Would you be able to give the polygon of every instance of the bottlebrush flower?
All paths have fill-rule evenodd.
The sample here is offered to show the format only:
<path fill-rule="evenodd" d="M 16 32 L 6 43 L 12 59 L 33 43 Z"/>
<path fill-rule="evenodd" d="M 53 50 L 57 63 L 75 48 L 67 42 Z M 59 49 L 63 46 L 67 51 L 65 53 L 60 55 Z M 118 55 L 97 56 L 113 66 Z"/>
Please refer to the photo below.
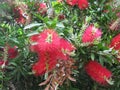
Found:
<path fill-rule="evenodd" d="M 95 61 L 89 61 L 85 66 L 85 70 L 90 77 L 97 82 L 101 84 L 106 85 L 107 84 L 107 80 L 109 80 L 111 78 L 112 74 L 110 71 L 97 62 Z"/>
<path fill-rule="evenodd" d="M 37 76 L 45 74 L 46 70 L 46 66 L 44 62 L 43 63 L 39 61 L 40 62 L 35 63 L 32 67 L 32 69 L 33 73 Z"/>
<path fill-rule="evenodd" d="M 33 73 L 37 76 L 45 74 L 45 73 L 50 71 L 54 68 L 55 68 L 57 61 L 57 56 L 53 54 L 55 53 L 51 53 L 45 52 L 39 55 L 38 53 L 39 60 L 38 61 L 38 62 L 33 65 L 32 68 Z"/>
<path fill-rule="evenodd" d="M 88 6 L 88 1 L 86 0 L 78 0 L 78 7 L 81 9 L 86 9 Z"/>
<path fill-rule="evenodd" d="M 30 38 L 31 43 L 32 41 L 32 45 L 30 46 L 30 50 L 33 52 L 39 52 L 38 47 L 38 43 L 37 42 L 40 38 L 40 34 L 34 34 L 36 35 L 32 35 Z"/>
<path fill-rule="evenodd" d="M 78 0 L 66 0 L 66 3 L 72 6 L 76 5 Z"/>
<path fill-rule="evenodd" d="M 47 59 L 46 55 L 45 57 L 40 58 L 40 60 L 38 60 L 38 62 L 33 65 L 32 68 L 33 73 L 37 76 L 45 74 L 47 72 L 48 72 L 53 69 L 56 65 L 56 63 L 57 61 L 52 58 Z"/>
<path fill-rule="evenodd" d="M 60 45 L 61 49 L 67 50 L 69 52 L 73 51 L 74 50 L 75 50 L 74 44 L 73 46 L 72 43 L 71 43 L 65 39 L 63 38 L 61 38 L 60 41 Z"/>
<path fill-rule="evenodd" d="M 61 38 L 60 41 L 60 50 L 59 57 L 64 60 L 67 60 L 68 58 L 68 57 L 73 50 L 75 50 L 75 49 L 74 45 L 73 45 L 65 39 Z"/>
<path fill-rule="evenodd" d="M 120 34 L 119 34 L 114 37 L 112 39 L 110 43 L 109 47 L 114 49 L 120 51 Z M 119 51 L 116 55 L 117 60 L 120 62 L 120 53 Z"/>
<path fill-rule="evenodd" d="M 36 6 L 37 6 L 37 10 L 41 15 L 45 15 L 47 11 L 47 7 L 46 3 L 37 3 Z"/>
<path fill-rule="evenodd" d="M 31 41 L 33 42 L 37 42 L 40 38 L 40 34 L 34 34 L 36 35 L 32 35 L 30 38 Z"/>
<path fill-rule="evenodd" d="M 45 52 L 52 54 L 50 53 L 54 54 L 55 57 L 58 57 L 58 59 L 65 59 L 67 55 L 68 57 L 72 51 L 76 49 L 75 48 L 71 43 L 64 39 L 59 36 L 54 30 L 48 29 L 46 30 L 45 30 L 39 34 L 34 35 L 30 37 L 30 40 L 34 43 L 30 46 L 31 50 L 32 51 L 38 53 L 38 55 L 43 55 L 41 54 L 47 53 Z"/>
<path fill-rule="evenodd" d="M 112 39 L 110 44 L 110 48 L 114 48 L 116 50 L 120 50 L 120 34 L 117 35 Z"/>
<path fill-rule="evenodd" d="M 48 71 L 52 70 L 55 67 L 58 60 L 68 60 L 70 55 L 73 50 L 75 50 L 75 48 L 71 43 L 64 39 L 59 36 L 55 31 L 50 29 L 47 29 L 45 30 L 39 34 L 34 35 L 30 37 L 30 40 L 32 43 L 31 47 L 30 45 L 31 50 L 37 53 L 38 55 L 39 60 L 38 61 L 37 63 L 33 65 L 32 69 L 34 73 L 36 76 L 44 74 Z"/>
<path fill-rule="evenodd" d="M 27 5 L 25 4 L 21 4 L 13 8 L 14 15 L 15 19 L 18 24 L 26 24 L 24 23 L 29 20 L 26 19 L 29 19 L 30 18 L 28 14 L 26 13 L 27 7 Z"/>
<path fill-rule="evenodd" d="M 94 41 L 99 40 L 101 37 L 102 33 L 100 29 L 96 28 L 92 25 L 91 25 L 87 27 L 83 34 L 82 38 L 82 42 L 85 43 L 94 43 Z"/>
<path fill-rule="evenodd" d="M 51 61 L 57 61 L 57 56 L 53 53 L 45 52 L 41 54 L 38 53 L 39 60 L 37 61 L 47 62 L 47 63 Z"/>
<path fill-rule="evenodd" d="M 17 47 L 15 46 L 13 47 L 8 47 L 8 58 L 12 59 L 17 57 L 16 56 L 18 55 Z"/>
<path fill-rule="evenodd" d="M 37 36 L 35 37 L 40 39 L 36 39 L 36 44 L 32 46 L 32 50 L 38 52 L 40 53 L 38 54 L 41 54 L 45 52 L 50 52 L 56 54 L 57 51 L 58 53 L 60 41 L 60 37 L 58 35 L 54 30 L 48 29 L 46 30 L 45 30 L 42 32 Z M 32 38 L 36 36 L 32 36 L 31 39 L 34 39 Z"/>
<path fill-rule="evenodd" d="M 28 10 L 28 6 L 25 4 L 22 3 L 18 5 L 13 8 L 13 11 L 16 17 L 23 16 L 24 18 L 24 13 L 25 15 L 27 8 Z"/>
<path fill-rule="evenodd" d="M 24 12 L 21 8 L 20 6 L 16 6 L 13 10 L 13 11 L 15 15 L 15 19 L 18 24 L 24 24 L 25 23 L 25 19 L 23 15 L 24 13 Z"/>

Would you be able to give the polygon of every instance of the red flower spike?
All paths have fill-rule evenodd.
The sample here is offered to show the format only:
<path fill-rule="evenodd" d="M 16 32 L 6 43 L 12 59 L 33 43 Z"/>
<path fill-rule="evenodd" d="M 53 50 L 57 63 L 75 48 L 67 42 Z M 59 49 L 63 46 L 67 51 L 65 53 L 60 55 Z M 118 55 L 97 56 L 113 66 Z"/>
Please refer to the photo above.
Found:
<path fill-rule="evenodd" d="M 66 0 L 66 3 L 72 6 L 76 5 L 78 0 Z"/>
<path fill-rule="evenodd" d="M 36 42 L 40 39 L 40 35 L 38 34 L 36 34 L 32 36 L 31 35 L 30 39 L 32 42 Z"/>
<path fill-rule="evenodd" d="M 26 12 L 27 8 L 27 5 L 23 4 L 19 4 L 21 5 L 14 7 L 13 11 L 15 16 L 15 21 L 19 24 L 25 24 L 26 22 L 26 20 L 29 21 L 26 19 L 30 18 Z"/>
<path fill-rule="evenodd" d="M 13 47 L 8 47 L 8 58 L 12 59 L 17 57 L 16 56 L 18 55 L 17 47 L 15 46 Z"/>
<path fill-rule="evenodd" d="M 37 76 L 45 74 L 46 70 L 46 66 L 44 62 L 43 63 L 39 61 L 40 62 L 35 63 L 32 67 L 32 69 L 33 73 Z"/>
<path fill-rule="evenodd" d="M 40 38 L 40 34 L 36 34 L 30 37 L 30 42 L 31 40 L 32 44 L 30 47 L 30 50 L 33 52 L 39 52 L 38 47 L 38 43 L 37 42 Z"/>
<path fill-rule="evenodd" d="M 48 29 L 46 30 L 45 30 L 39 34 L 34 35 L 30 37 L 30 40 L 33 42 L 31 46 L 30 45 L 31 50 L 37 53 L 38 54 L 38 58 L 39 58 L 38 62 L 33 65 L 32 69 L 34 74 L 37 76 L 45 74 L 47 72 L 48 72 L 54 68 L 55 68 L 56 64 L 58 60 L 68 60 L 69 58 L 70 53 L 74 50 L 75 50 L 75 48 L 71 43 L 64 39 L 59 36 L 54 30 Z"/>
<path fill-rule="evenodd" d="M 112 39 L 110 43 L 109 47 L 115 49 L 116 50 L 120 50 L 120 34 L 119 34 L 114 37 Z M 120 53 L 118 52 L 119 53 L 115 56 L 117 56 L 117 59 L 120 63 Z"/>
<path fill-rule="evenodd" d="M 101 29 L 100 31 L 97 27 L 96 29 L 93 25 L 91 25 L 87 27 L 83 34 L 82 38 L 82 42 L 85 43 L 94 43 L 94 41 L 99 39 L 99 37 L 100 39 L 102 34 Z"/>
<path fill-rule="evenodd" d="M 116 50 L 120 50 L 120 34 L 117 35 L 112 39 L 110 44 L 110 48 L 114 48 Z"/>
<path fill-rule="evenodd" d="M 33 45 L 34 48 L 37 47 L 34 51 L 33 49 L 34 52 L 36 49 L 36 53 L 37 51 L 40 55 L 41 54 L 45 52 L 53 53 L 56 54 L 58 52 L 59 48 L 60 41 L 59 43 L 60 38 L 57 33 L 53 30 L 48 29 L 46 30 L 45 30 L 39 34 L 40 36 L 38 37 L 41 37 L 37 40 L 36 41 L 37 45 L 36 43 L 35 47 Z"/>
<path fill-rule="evenodd" d="M 55 58 L 44 56 L 45 57 L 42 56 L 38 61 L 38 62 L 33 65 L 32 69 L 33 73 L 37 76 L 45 74 L 47 72 L 48 72 L 54 68 L 55 68 L 57 61 Z"/>
<path fill-rule="evenodd" d="M 75 50 L 77 48 L 73 47 L 75 46 L 70 43 L 70 42 L 63 38 L 61 38 L 60 41 L 60 47 L 64 49 L 64 50 L 68 50 L 69 52 Z"/>
<path fill-rule="evenodd" d="M 97 82 L 104 85 L 108 84 L 107 81 L 108 80 L 111 78 L 112 74 L 112 72 L 111 72 L 100 64 L 96 61 L 89 61 L 85 66 L 85 70 L 90 77 Z"/>
<path fill-rule="evenodd" d="M 66 40 L 62 38 L 60 40 L 60 50 L 61 50 L 59 54 L 59 58 L 65 60 L 67 60 L 69 56 L 70 52 L 71 52 L 76 49 L 71 43 Z"/>
<path fill-rule="evenodd" d="M 86 9 L 88 6 L 88 1 L 86 0 L 78 0 L 78 7 L 81 9 Z"/>
<path fill-rule="evenodd" d="M 31 49 L 31 51 L 36 52 L 38 55 L 39 56 L 43 55 L 43 57 L 45 52 L 46 54 L 46 52 L 50 54 L 53 54 L 56 59 L 61 59 L 66 60 L 69 56 L 72 51 L 76 49 L 75 48 L 71 43 L 64 39 L 60 37 L 59 36 L 54 30 L 46 29 L 48 30 L 45 30 L 39 34 L 38 34 L 31 36 L 30 40 L 34 42 L 30 47 Z"/>
<path fill-rule="evenodd" d="M 41 54 L 38 53 L 39 60 L 37 61 L 47 62 L 47 63 L 51 61 L 57 61 L 57 55 L 56 57 L 53 53 L 45 52 Z"/>
<path fill-rule="evenodd" d="M 38 9 L 37 8 L 38 13 L 39 11 L 41 15 L 45 15 L 47 11 L 47 7 L 46 3 L 37 3 L 36 5 Z"/>

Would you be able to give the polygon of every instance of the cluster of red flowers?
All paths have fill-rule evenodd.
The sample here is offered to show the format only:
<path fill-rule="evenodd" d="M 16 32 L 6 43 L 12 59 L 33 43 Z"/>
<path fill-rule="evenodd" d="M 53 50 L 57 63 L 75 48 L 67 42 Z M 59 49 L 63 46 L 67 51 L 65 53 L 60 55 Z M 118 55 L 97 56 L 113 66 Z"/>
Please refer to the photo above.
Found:
<path fill-rule="evenodd" d="M 81 9 L 86 9 L 88 6 L 88 1 L 86 0 L 66 0 L 67 4 L 72 5 L 70 6 L 79 5 L 77 6 Z"/>
<path fill-rule="evenodd" d="M 13 11 L 15 15 L 15 19 L 18 24 L 25 24 L 26 20 L 28 17 L 28 16 L 25 10 L 27 7 L 27 5 L 21 4 L 20 6 L 16 6 L 13 10 Z"/>
<path fill-rule="evenodd" d="M 85 69 L 87 73 L 92 79 L 101 84 L 105 85 L 109 82 L 106 82 L 111 78 L 112 74 L 109 70 L 104 67 L 99 63 L 97 61 L 93 61 L 91 60 L 85 65 Z"/>
<path fill-rule="evenodd" d="M 16 46 L 12 47 L 8 46 L 7 49 L 7 53 L 4 54 L 8 54 L 6 55 L 8 58 L 9 59 L 13 59 L 17 57 L 18 53 L 17 47 Z M 4 60 L 4 58 L 3 58 L 1 59 L 0 60 L 0 67 L 3 69 L 7 64 L 8 66 L 8 60 Z M 1 48 L 0 51 L 4 52 L 3 53 L 5 52 L 5 48 Z M 4 57 L 4 56 L 3 55 L 3 57 Z"/>
<path fill-rule="evenodd" d="M 38 62 L 33 65 L 32 69 L 35 74 L 35 75 L 39 76 L 37 75 L 41 75 L 51 70 L 56 66 L 57 60 L 68 60 L 69 58 L 70 53 L 74 50 L 75 50 L 75 47 L 69 42 L 63 38 L 60 37 L 55 31 L 55 30 L 54 30 L 49 29 L 45 30 L 39 34 L 31 36 L 30 39 L 32 42 L 33 43 L 30 48 L 31 48 L 32 51 L 37 53 L 38 54 L 38 58 L 39 58 Z"/>
<path fill-rule="evenodd" d="M 101 29 L 100 31 L 97 27 L 96 29 L 94 25 L 91 25 L 87 27 L 83 34 L 82 38 L 82 42 L 85 43 L 89 43 L 93 44 L 94 42 L 100 39 L 102 34 Z"/>

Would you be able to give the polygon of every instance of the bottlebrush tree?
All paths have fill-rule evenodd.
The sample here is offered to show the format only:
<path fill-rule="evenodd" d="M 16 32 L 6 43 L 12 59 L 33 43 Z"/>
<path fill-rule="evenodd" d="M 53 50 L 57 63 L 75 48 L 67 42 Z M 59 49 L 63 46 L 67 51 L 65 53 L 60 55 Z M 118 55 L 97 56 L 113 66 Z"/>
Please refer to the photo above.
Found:
<path fill-rule="evenodd" d="M 119 90 L 120 86 L 120 45 L 120 1 L 118 0 L 4 0 L 0 2 L 0 90 Z"/>

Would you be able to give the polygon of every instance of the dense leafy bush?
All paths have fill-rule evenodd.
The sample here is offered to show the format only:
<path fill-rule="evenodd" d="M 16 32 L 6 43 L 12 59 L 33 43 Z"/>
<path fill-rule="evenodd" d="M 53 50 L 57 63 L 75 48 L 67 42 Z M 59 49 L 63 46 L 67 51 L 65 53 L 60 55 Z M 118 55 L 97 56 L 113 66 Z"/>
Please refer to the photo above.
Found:
<path fill-rule="evenodd" d="M 120 82 L 119 78 L 120 70 L 120 36 L 120 1 L 118 0 L 4 0 L 0 2 L 0 90 L 62 90 L 120 90 Z"/>

